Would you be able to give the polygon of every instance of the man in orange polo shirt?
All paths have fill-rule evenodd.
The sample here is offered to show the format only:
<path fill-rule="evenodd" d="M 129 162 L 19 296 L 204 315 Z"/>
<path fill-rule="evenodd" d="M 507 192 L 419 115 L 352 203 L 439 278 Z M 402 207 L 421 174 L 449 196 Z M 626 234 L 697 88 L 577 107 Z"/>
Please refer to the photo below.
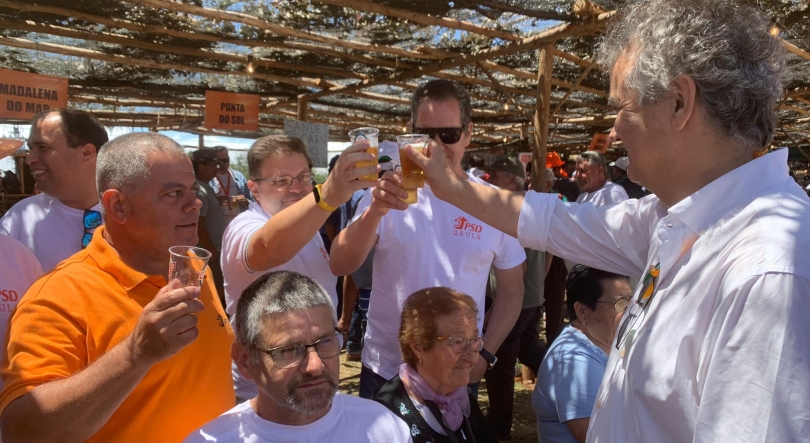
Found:
<path fill-rule="evenodd" d="M 166 284 L 170 245 L 196 245 L 200 202 L 196 197 L 196 183 L 192 165 L 182 148 L 167 137 L 153 133 L 132 133 L 110 141 L 99 154 L 96 176 L 105 225 L 97 229 L 88 248 L 72 256 L 34 284 L 20 302 L 12 318 L 1 374 L 6 385 L 0 396 L 2 439 L 7 441 L 46 442 L 180 442 L 189 433 L 232 407 L 236 403 L 230 375 L 230 347 L 234 336 L 218 300 L 210 271 L 201 289 L 180 286 L 177 280 Z"/>

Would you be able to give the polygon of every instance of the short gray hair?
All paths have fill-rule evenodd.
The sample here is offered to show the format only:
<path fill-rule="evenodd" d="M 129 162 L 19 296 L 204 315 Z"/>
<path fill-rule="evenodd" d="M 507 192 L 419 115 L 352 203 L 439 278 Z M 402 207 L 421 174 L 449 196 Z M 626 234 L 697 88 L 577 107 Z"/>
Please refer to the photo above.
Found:
<path fill-rule="evenodd" d="M 550 183 L 548 182 L 554 183 L 556 182 L 556 178 L 552 169 L 550 168 L 546 168 L 545 171 L 545 183 Z"/>
<path fill-rule="evenodd" d="M 579 154 L 577 161 L 579 162 L 580 160 L 585 161 L 598 167 L 602 167 L 606 172 L 606 160 L 604 156 L 600 153 L 595 151 L 587 151 Z"/>
<path fill-rule="evenodd" d="M 689 75 L 696 83 L 699 99 L 705 107 L 709 124 L 720 134 L 733 139 L 742 147 L 758 150 L 771 143 L 776 125 L 775 106 L 781 96 L 789 75 L 785 60 L 786 54 L 779 41 L 768 33 L 769 21 L 757 9 L 737 0 L 649 0 L 639 3 L 629 4 L 622 9 L 622 18 L 611 25 L 599 48 L 599 63 L 609 71 L 624 52 L 635 59 L 625 78 L 625 86 L 636 93 L 639 105 L 654 103 L 670 91 L 672 79 L 680 75 Z"/>
<path fill-rule="evenodd" d="M 113 139 L 106 143 L 98 154 L 96 170 L 96 184 L 100 199 L 107 189 L 116 189 L 128 192 L 143 184 L 149 178 L 148 158 L 149 154 L 158 152 L 178 154 L 187 158 L 185 151 L 178 143 L 166 136 L 152 132 L 133 132 Z"/>
<path fill-rule="evenodd" d="M 290 271 L 278 271 L 262 275 L 243 291 L 237 305 L 235 316 L 235 329 L 236 341 L 243 346 L 250 347 L 253 360 L 257 361 L 259 356 L 251 346 L 257 345 L 256 341 L 263 327 L 263 320 L 265 316 L 297 310 L 307 310 L 320 306 L 327 307 L 332 315 L 333 325 L 337 325 L 336 313 L 330 298 L 322 286 L 309 277 Z"/>

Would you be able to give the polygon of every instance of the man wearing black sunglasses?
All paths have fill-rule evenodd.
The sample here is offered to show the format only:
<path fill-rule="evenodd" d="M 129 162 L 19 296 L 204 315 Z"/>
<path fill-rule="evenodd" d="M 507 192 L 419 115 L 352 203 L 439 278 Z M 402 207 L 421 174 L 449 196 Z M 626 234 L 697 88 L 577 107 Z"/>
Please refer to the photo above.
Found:
<path fill-rule="evenodd" d="M 399 310 L 391 307 L 403 305 L 405 298 L 420 289 L 431 286 L 446 286 L 471 295 L 477 302 L 480 312 L 484 312 L 485 289 L 490 270 L 493 265 L 500 294 L 492 309 L 481 358 L 471 373 L 471 382 L 478 382 L 489 367 L 497 361 L 494 354 L 512 328 L 520 311 L 523 295 L 523 265 L 525 253 L 516 240 L 501 233 L 472 216 L 436 198 L 428 185 L 419 190 L 418 204 L 407 205 L 396 198 L 407 198 L 407 193 L 397 186 L 400 177 L 390 171 L 385 173 L 377 186 L 361 200 L 352 223 L 333 242 L 330 266 L 334 275 L 345 275 L 354 271 L 362 264 L 372 247 L 377 247 L 373 264 L 374 274 L 365 343 L 361 359 L 363 363 L 360 384 L 360 396 L 369 398 L 377 387 L 395 376 L 402 361 L 398 349 Z M 472 132 L 470 95 L 459 85 L 447 80 L 432 80 L 416 89 L 411 102 L 412 132 L 430 135 L 434 143 L 441 145 L 452 175 L 459 179 L 491 186 L 479 178 L 464 171 L 460 164 Z M 390 196 L 403 205 L 394 206 L 384 200 Z M 484 318 L 479 318 L 479 332 Z"/>
<path fill-rule="evenodd" d="M 247 185 L 247 180 L 241 172 L 230 168 L 230 158 L 228 149 L 224 146 L 217 146 L 213 148 L 216 153 L 217 165 L 217 174 L 210 180 L 209 184 L 215 192 L 220 204 L 220 211 L 228 224 L 235 217 L 247 209 L 249 202 L 254 201 L 254 198 Z"/>

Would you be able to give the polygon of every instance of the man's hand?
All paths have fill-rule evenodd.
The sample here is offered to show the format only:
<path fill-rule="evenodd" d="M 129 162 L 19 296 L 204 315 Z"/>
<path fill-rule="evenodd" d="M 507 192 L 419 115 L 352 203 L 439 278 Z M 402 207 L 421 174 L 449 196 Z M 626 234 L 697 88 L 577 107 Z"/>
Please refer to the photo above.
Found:
<path fill-rule="evenodd" d="M 350 327 L 351 319 L 351 315 L 347 320 L 345 316 L 346 315 L 342 315 L 340 319 L 338 320 L 337 327 L 338 330 L 343 333 L 347 333 Z"/>
<path fill-rule="evenodd" d="M 386 214 L 390 209 L 403 210 L 408 209 L 408 204 L 403 201 L 408 195 L 406 191 L 400 187 L 402 183 L 400 176 L 392 171 L 387 171 L 378 182 L 372 191 L 372 202 L 368 211 L 375 215 L 382 216 Z"/>
<path fill-rule="evenodd" d="M 409 146 L 405 148 L 405 154 L 419 166 L 423 169 L 427 182 L 430 184 L 432 192 L 441 199 L 445 200 L 447 195 L 451 195 L 462 191 L 464 181 L 455 174 L 448 159 L 448 155 L 444 146 L 434 140 L 430 140 L 426 148 L 426 155 L 423 155 Z"/>
<path fill-rule="evenodd" d="M 336 207 L 348 201 L 355 191 L 377 185 L 377 181 L 358 180 L 361 176 L 379 173 L 379 165 L 357 168 L 356 163 L 361 162 L 373 162 L 377 159 L 371 154 L 365 152 L 369 147 L 368 140 L 362 140 L 355 143 L 343 152 L 338 159 L 332 171 L 321 188 L 321 197 L 327 205 Z"/>
<path fill-rule="evenodd" d="M 154 364 L 174 355 L 197 338 L 198 334 L 197 324 L 198 320 L 194 314 L 203 310 L 203 303 L 198 298 L 201 289 L 194 287 L 181 287 L 179 280 L 174 279 L 166 286 L 162 288 L 151 302 L 145 306 L 139 318 L 133 331 L 128 338 L 127 346 L 134 362 Z"/>
<path fill-rule="evenodd" d="M 469 384 L 480 382 L 484 375 L 487 371 L 489 366 L 487 360 L 480 356 L 479 356 L 478 360 L 471 370 Z"/>

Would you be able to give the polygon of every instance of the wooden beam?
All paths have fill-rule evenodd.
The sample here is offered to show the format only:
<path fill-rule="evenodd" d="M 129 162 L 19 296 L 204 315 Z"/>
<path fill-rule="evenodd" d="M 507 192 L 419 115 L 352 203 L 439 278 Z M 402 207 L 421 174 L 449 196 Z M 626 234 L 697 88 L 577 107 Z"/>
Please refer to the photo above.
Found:
<path fill-rule="evenodd" d="M 488 28 L 464 21 L 457 20 L 445 17 L 433 17 L 428 15 L 397 8 L 390 7 L 368 1 L 360 0 L 313 0 L 320 3 L 324 3 L 339 6 L 348 7 L 360 11 L 369 12 L 407 20 L 419 24 L 427 26 L 435 26 L 466 31 L 472 33 L 505 40 L 514 41 L 520 40 L 520 37 L 512 33 Z"/>
<path fill-rule="evenodd" d="M 57 15 L 99 24 L 112 28 L 124 29 L 132 31 L 181 38 L 193 41 L 203 41 L 217 43 L 224 43 L 247 47 L 258 47 L 288 50 L 300 50 L 354 61 L 372 66 L 379 66 L 391 68 L 397 68 L 397 62 L 371 56 L 364 53 L 355 53 L 335 50 L 331 47 L 295 42 L 271 42 L 231 38 L 200 32 L 188 31 L 180 31 L 156 25 L 144 25 L 128 21 L 108 18 L 70 9 L 19 2 L 8 0 L 0 0 L 0 7 L 5 7 L 16 10 L 28 12 L 37 12 Z"/>
<path fill-rule="evenodd" d="M 550 43 L 540 49 L 538 53 L 538 71 L 537 86 L 538 90 L 541 94 L 537 101 L 534 118 L 533 138 L 535 142 L 533 147 L 532 170 L 537 172 L 531 178 L 532 189 L 543 189 L 542 183 L 544 175 L 539 172 L 545 171 L 545 166 L 548 138 L 549 115 L 550 111 L 551 84 L 553 68 L 553 52 L 554 43 Z"/>
<path fill-rule="evenodd" d="M 782 109 L 798 113 L 804 115 L 810 115 L 810 110 L 807 110 L 794 106 L 782 104 L 778 109 Z"/>
<path fill-rule="evenodd" d="M 511 104 L 523 115 L 528 118 L 531 118 L 528 109 L 524 108 L 521 104 L 517 102 L 509 91 L 500 84 L 500 83 L 483 64 L 479 63 L 479 66 L 482 71 L 490 80 L 494 84 L 496 88 L 504 93 Z"/>
<path fill-rule="evenodd" d="M 565 60 L 569 61 L 582 67 L 586 68 L 593 62 L 591 61 L 585 60 L 579 57 L 569 53 L 563 51 L 555 47 L 554 55 Z"/>
<path fill-rule="evenodd" d="M 305 122 L 308 121 L 308 102 L 300 98 L 297 104 L 297 120 Z"/>
<path fill-rule="evenodd" d="M 108 33 L 95 33 L 67 28 L 46 24 L 37 24 L 31 21 L 21 21 L 5 20 L 0 17 L 0 27 L 29 32 L 35 32 L 72 38 L 108 43 L 145 49 L 163 53 L 173 53 L 198 57 L 204 60 L 209 59 L 239 63 L 247 65 L 249 61 L 247 56 L 237 55 L 218 51 L 202 49 L 195 49 L 182 46 L 161 44 L 137 40 L 131 37 Z M 251 60 L 256 64 L 271 68 L 316 73 L 335 76 L 363 79 L 368 76 L 353 73 L 349 71 L 329 68 L 323 68 L 271 61 L 261 58 L 255 58 Z"/>
<path fill-rule="evenodd" d="M 311 41 L 343 48 L 367 52 L 382 53 L 418 59 L 437 59 L 431 55 L 396 47 L 365 43 L 313 33 L 270 22 L 248 14 L 227 11 L 203 7 L 171 0 L 127 0 L 131 3 L 150 6 L 176 12 L 181 12 L 215 20 L 222 20 L 242 23 L 264 31 L 269 31 L 276 34 Z"/>
<path fill-rule="evenodd" d="M 465 4 L 477 6 L 485 6 L 489 8 L 498 10 L 546 20 L 570 21 L 573 17 L 555 12 L 522 8 L 499 2 L 487 0 L 462 0 L 461 4 Z"/>
<path fill-rule="evenodd" d="M 556 26 L 538 34 L 513 43 L 481 51 L 473 55 L 464 54 L 458 57 L 419 67 L 382 78 L 365 80 L 356 84 L 336 87 L 318 93 L 308 94 L 306 99 L 318 98 L 331 95 L 355 91 L 377 85 L 415 78 L 497 57 L 525 51 L 537 48 L 560 38 L 597 31 L 603 28 L 605 24 L 615 13 L 612 11 L 601 15 L 592 23 L 585 25 L 578 25 L 564 24 Z"/>
<path fill-rule="evenodd" d="M 810 60 L 810 52 L 804 50 L 782 39 L 780 39 L 782 46 L 790 52 L 806 60 Z"/>
<path fill-rule="evenodd" d="M 247 77 L 265 81 L 296 85 L 296 86 L 322 88 L 326 85 L 322 82 L 256 73 L 251 74 L 243 71 L 221 71 L 171 63 L 162 63 L 144 59 L 138 59 L 124 55 L 108 54 L 98 51 L 41 42 L 35 42 L 24 39 L 9 37 L 0 37 L 0 45 L 4 45 L 37 51 L 87 58 L 132 66 L 169 70 L 176 70 L 219 75 L 233 75 Z"/>
<path fill-rule="evenodd" d="M 797 88 L 792 91 L 790 91 L 785 93 L 785 97 L 789 98 L 802 96 L 810 94 L 810 87 L 805 87 L 801 88 Z"/>
<path fill-rule="evenodd" d="M 549 118 L 553 117 L 560 109 L 565 103 L 572 93 L 580 86 L 581 82 L 585 79 L 592 69 L 596 64 L 596 60 L 590 64 L 580 76 L 575 83 L 572 88 L 568 89 L 568 90 L 564 96 L 559 102 L 551 113 L 550 112 Z"/>

